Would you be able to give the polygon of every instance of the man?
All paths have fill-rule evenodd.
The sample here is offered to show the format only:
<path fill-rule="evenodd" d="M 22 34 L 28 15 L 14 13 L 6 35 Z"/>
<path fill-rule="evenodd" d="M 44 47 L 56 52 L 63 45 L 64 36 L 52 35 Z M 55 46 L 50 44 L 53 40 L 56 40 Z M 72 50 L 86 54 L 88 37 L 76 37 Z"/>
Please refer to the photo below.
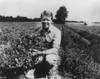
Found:
<path fill-rule="evenodd" d="M 58 71 L 57 71 L 60 59 L 59 54 L 58 56 L 58 51 L 60 47 L 61 39 L 61 31 L 52 25 L 52 21 L 53 17 L 52 13 L 48 11 L 43 11 L 41 14 L 41 22 L 42 26 L 35 29 L 37 30 L 35 30 L 36 34 L 37 34 L 41 36 L 41 38 L 44 38 L 46 42 L 45 44 L 47 43 L 49 44 L 45 47 L 48 49 L 46 49 L 41 52 L 38 51 L 39 55 L 40 53 L 45 55 L 45 57 L 43 57 L 39 56 L 38 59 L 38 63 L 44 62 L 43 61 L 47 63 L 48 64 L 44 65 L 40 64 L 41 65 L 37 64 L 36 69 L 34 73 L 36 78 L 39 76 L 36 74 L 40 74 L 42 72 L 38 70 L 44 69 L 43 70 L 42 73 L 46 72 L 49 76 L 48 76 L 50 79 L 54 79 L 55 75 L 59 74 L 58 73 Z M 50 69 L 46 70 L 47 66 L 48 68 Z M 46 77 L 47 76 L 42 76 L 42 77 Z M 42 39 L 41 41 L 43 41 Z M 52 67 L 49 67 L 50 66 Z"/>

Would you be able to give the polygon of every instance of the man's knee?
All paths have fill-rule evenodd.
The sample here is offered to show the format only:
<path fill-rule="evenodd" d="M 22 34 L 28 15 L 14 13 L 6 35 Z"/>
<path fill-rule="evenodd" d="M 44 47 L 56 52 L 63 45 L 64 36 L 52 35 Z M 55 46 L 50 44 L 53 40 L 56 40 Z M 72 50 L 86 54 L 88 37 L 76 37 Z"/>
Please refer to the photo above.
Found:
<path fill-rule="evenodd" d="M 46 56 L 46 61 L 50 63 L 48 64 L 55 65 L 59 65 L 60 63 L 60 57 L 57 55 L 51 54 Z"/>

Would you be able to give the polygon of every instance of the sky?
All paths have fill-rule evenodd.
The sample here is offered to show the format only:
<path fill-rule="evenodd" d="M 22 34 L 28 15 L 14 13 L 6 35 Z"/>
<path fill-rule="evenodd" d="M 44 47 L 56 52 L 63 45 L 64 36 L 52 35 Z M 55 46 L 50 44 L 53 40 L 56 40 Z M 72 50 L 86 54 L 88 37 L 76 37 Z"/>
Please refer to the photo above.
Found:
<path fill-rule="evenodd" d="M 53 16 L 55 16 L 56 12 L 59 8 L 59 7 L 64 5 L 64 7 L 65 5 L 69 13 L 68 14 L 68 18 L 67 18 L 68 20 L 83 21 L 93 22 L 96 21 L 100 22 L 100 0 L 0 0 L 0 15 L 11 16 L 15 17 L 18 16 L 25 16 L 29 18 L 33 18 L 40 17 L 41 12 L 45 11 L 43 10 L 48 10 L 52 12 L 53 12 Z"/>

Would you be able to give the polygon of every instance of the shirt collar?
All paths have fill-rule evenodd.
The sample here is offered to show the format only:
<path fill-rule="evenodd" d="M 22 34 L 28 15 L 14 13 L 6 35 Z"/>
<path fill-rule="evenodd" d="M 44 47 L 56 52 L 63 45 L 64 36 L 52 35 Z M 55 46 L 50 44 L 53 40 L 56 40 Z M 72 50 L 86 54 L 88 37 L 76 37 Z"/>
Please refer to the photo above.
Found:
<path fill-rule="evenodd" d="M 44 33 L 50 33 L 51 32 L 50 29 L 46 32 L 46 31 L 43 30 L 45 29 L 40 30 Z"/>

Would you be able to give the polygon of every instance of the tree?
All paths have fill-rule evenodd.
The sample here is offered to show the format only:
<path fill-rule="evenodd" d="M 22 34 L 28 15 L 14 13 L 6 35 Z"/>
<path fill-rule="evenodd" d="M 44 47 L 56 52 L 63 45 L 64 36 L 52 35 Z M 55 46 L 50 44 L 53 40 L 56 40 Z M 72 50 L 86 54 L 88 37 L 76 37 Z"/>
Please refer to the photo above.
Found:
<path fill-rule="evenodd" d="M 65 21 L 68 16 L 68 12 L 66 7 L 65 6 L 61 6 L 57 11 L 55 16 L 56 18 L 56 23 L 65 23 Z"/>

